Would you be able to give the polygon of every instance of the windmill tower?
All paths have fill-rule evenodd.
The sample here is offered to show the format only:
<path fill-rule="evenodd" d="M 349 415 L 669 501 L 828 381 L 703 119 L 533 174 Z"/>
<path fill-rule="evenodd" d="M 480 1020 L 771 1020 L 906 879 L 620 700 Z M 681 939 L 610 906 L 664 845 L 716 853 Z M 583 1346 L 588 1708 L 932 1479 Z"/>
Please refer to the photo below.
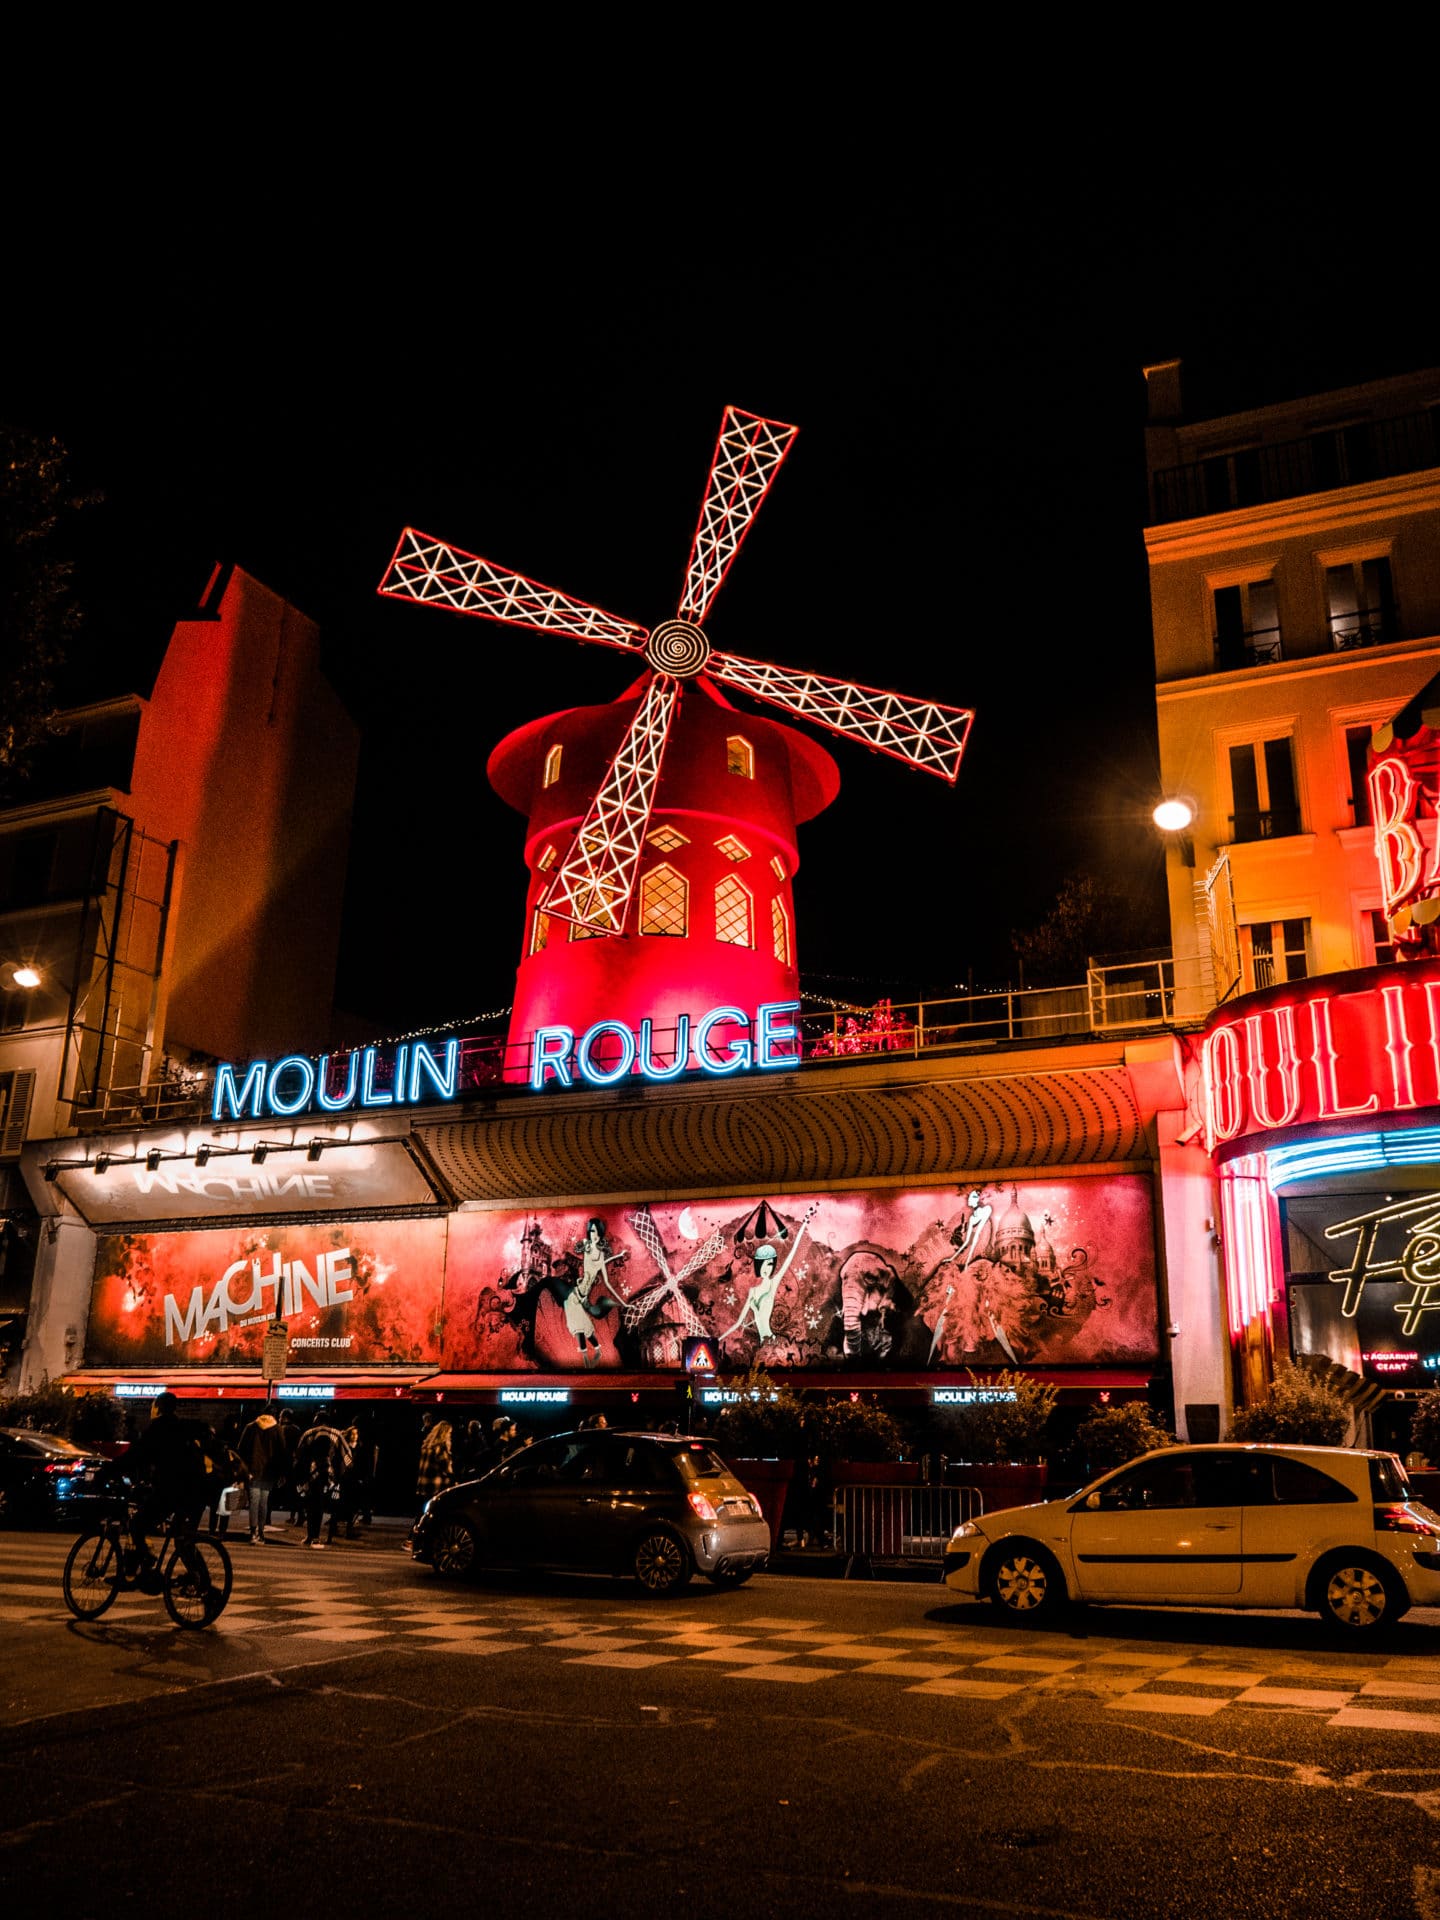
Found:
<path fill-rule="evenodd" d="M 579 1034 L 597 1020 L 653 1021 L 658 1056 L 678 1017 L 732 1004 L 751 1016 L 761 1002 L 798 998 L 792 881 L 798 862 L 795 829 L 834 799 L 839 775 L 829 754 L 794 729 L 735 710 L 726 696 L 732 688 L 954 782 L 972 713 L 711 649 L 703 626 L 716 594 L 796 434 L 793 427 L 727 407 L 709 474 L 677 615 L 650 631 L 407 527 L 379 592 L 517 626 L 598 642 L 627 652 L 647 669 L 613 704 L 554 713 L 519 729 L 496 747 L 487 769 L 498 792 L 528 818 L 526 857 L 531 876 L 524 941 L 510 1031 L 512 1064 L 538 1026 L 564 1024 Z"/>

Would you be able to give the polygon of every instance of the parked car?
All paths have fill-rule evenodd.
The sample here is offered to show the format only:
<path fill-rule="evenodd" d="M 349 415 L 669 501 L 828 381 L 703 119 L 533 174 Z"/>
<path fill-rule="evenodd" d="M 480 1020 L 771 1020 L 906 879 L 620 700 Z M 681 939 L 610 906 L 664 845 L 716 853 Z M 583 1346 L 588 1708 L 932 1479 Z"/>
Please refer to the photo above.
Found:
<path fill-rule="evenodd" d="M 1304 1446 L 1219 1444 L 1153 1451 L 1063 1499 L 987 1514 L 955 1529 L 944 1558 L 943 1582 L 956 1593 L 989 1598 L 1006 1617 L 1038 1623 L 1073 1602 L 1317 1610 L 1325 1621 L 1352 1634 L 1372 1634 L 1416 1605 L 1440 1605 L 1440 1516 L 1414 1498 L 1400 1461 L 1389 1453 Z"/>
<path fill-rule="evenodd" d="M 0 1517 L 14 1524 L 82 1523 L 89 1515 L 98 1491 L 96 1478 L 108 1464 L 101 1454 L 81 1448 L 59 1435 L 5 1427 L 0 1430 Z"/>
<path fill-rule="evenodd" d="M 480 1479 L 452 1487 L 429 1500 L 411 1533 L 411 1553 L 445 1578 L 492 1567 L 544 1569 L 632 1575 L 653 1595 L 678 1591 L 697 1569 L 719 1586 L 739 1586 L 767 1562 L 771 1537 L 760 1507 L 706 1441 L 665 1435 L 587 1430 L 540 1441 L 512 1455 Z"/>

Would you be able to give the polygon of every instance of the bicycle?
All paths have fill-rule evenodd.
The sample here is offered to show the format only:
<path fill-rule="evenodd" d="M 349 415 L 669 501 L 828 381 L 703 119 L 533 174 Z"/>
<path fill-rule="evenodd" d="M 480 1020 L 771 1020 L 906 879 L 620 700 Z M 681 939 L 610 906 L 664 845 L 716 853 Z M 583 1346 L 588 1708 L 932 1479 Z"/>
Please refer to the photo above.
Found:
<path fill-rule="evenodd" d="M 172 1515 L 165 1523 L 157 1553 L 148 1561 L 142 1560 L 133 1545 L 128 1526 L 133 1503 L 115 1497 L 99 1522 L 74 1542 L 65 1564 L 61 1584 L 67 1607 L 77 1619 L 88 1621 L 100 1618 L 123 1591 L 159 1592 L 175 1625 L 193 1630 L 213 1624 L 229 1601 L 233 1582 L 233 1569 L 227 1550 L 219 1540 L 194 1536 L 191 1526 Z"/>

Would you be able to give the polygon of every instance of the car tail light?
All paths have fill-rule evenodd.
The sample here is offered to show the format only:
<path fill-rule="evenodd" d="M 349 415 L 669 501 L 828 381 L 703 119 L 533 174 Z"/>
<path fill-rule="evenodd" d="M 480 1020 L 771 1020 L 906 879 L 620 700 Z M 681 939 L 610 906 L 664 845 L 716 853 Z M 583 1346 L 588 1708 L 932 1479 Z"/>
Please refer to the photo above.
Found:
<path fill-rule="evenodd" d="M 1374 1523 L 1377 1531 L 1408 1533 L 1440 1539 L 1440 1528 L 1407 1505 L 1401 1504 L 1377 1505 L 1374 1510 Z"/>
<path fill-rule="evenodd" d="M 718 1518 L 716 1510 L 710 1500 L 701 1492 L 693 1491 L 688 1494 L 689 1503 L 696 1516 L 706 1523 L 714 1523 Z"/>
<path fill-rule="evenodd" d="M 48 1474 L 60 1476 L 72 1476 L 81 1470 L 80 1463 L 64 1462 L 50 1462 L 45 1465 L 44 1471 Z"/>
<path fill-rule="evenodd" d="M 759 1519 L 764 1519 L 764 1511 L 757 1497 L 752 1494 L 747 1494 L 747 1499 L 755 1517 Z"/>

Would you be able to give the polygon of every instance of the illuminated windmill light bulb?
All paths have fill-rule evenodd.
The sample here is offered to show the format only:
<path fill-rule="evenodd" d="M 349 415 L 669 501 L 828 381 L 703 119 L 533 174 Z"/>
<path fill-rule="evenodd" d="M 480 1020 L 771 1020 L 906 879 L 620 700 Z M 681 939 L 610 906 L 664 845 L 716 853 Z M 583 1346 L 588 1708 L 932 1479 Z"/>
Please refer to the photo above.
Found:
<path fill-rule="evenodd" d="M 1171 797 L 1156 805 L 1152 815 L 1154 822 L 1162 831 L 1178 833 L 1186 831 L 1194 822 L 1195 810 L 1191 803 L 1179 797 Z"/>

